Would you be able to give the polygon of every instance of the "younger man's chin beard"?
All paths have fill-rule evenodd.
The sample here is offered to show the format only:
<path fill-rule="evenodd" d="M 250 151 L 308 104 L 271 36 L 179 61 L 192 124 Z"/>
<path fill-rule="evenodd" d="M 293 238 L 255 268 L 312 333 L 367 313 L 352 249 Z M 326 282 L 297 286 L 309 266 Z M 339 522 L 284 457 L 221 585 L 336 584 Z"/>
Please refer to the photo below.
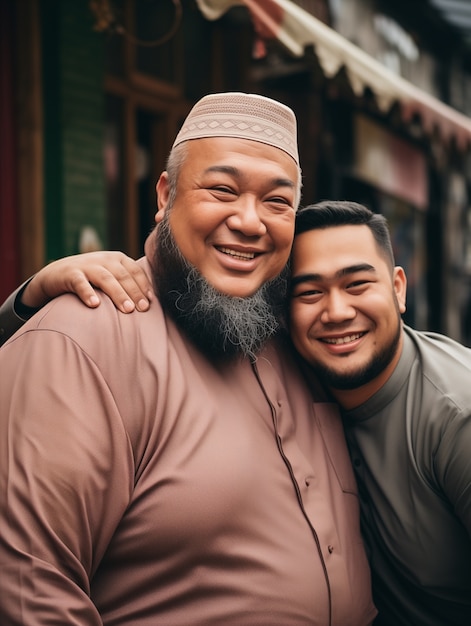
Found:
<path fill-rule="evenodd" d="M 231 297 L 216 290 L 181 254 L 171 232 L 168 220 L 164 219 L 159 225 L 153 267 L 155 286 L 163 309 L 177 324 L 197 347 L 210 359 L 227 361 L 239 357 L 255 358 L 269 338 L 274 335 L 279 328 L 285 325 L 285 306 L 289 273 L 288 267 L 277 277 L 263 285 L 256 293 L 247 298 Z"/>
<path fill-rule="evenodd" d="M 312 369 L 317 375 L 321 383 L 332 391 L 335 396 L 335 391 L 352 391 L 369 383 L 378 377 L 390 364 L 396 356 L 399 348 L 402 329 L 402 322 L 398 311 L 397 329 L 391 340 L 373 355 L 368 363 L 362 368 L 347 374 L 340 374 L 333 369 L 327 368 L 322 365 L 314 363 L 310 364 Z"/>

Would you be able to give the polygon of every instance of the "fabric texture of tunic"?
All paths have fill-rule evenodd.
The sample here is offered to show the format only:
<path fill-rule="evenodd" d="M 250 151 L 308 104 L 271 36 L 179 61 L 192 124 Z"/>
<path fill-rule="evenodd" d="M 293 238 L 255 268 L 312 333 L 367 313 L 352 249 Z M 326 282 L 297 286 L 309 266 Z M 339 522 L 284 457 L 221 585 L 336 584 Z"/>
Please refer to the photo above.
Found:
<path fill-rule="evenodd" d="M 374 619 L 369 572 L 360 532 L 358 495 L 336 406 L 314 402 L 282 337 L 268 344 L 253 366 L 248 360 L 213 366 L 163 313 L 155 299 L 147 313 L 121 314 L 105 296 L 97 310 L 89 310 L 73 295 L 64 295 L 50 303 L 0 349 L 0 623 L 4 626 L 70 625 L 187 626 L 207 625 L 276 626 L 364 626 Z"/>
<path fill-rule="evenodd" d="M 405 326 L 404 349 L 397 367 L 385 386 L 361 406 L 344 414 L 344 423 L 360 490 L 363 529 L 372 568 L 374 596 L 379 613 L 377 624 L 392 626 L 469 626 L 471 622 L 471 350 L 441 335 L 415 331 Z"/>

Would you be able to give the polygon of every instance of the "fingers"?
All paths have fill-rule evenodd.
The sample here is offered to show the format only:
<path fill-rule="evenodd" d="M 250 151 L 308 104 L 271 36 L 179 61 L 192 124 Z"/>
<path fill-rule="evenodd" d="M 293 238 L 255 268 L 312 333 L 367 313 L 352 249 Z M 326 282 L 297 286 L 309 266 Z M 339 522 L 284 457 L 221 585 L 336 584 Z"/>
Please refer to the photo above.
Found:
<path fill-rule="evenodd" d="M 97 307 L 100 303 L 100 299 L 95 290 L 90 283 L 83 271 L 78 269 L 74 269 L 63 279 L 68 281 L 64 286 L 64 292 L 71 292 L 76 294 L 82 301 L 85 304 L 91 308 Z"/>
<path fill-rule="evenodd" d="M 96 297 L 92 286 L 100 289 L 111 298 L 116 307 L 124 313 L 128 313 L 136 310 L 145 311 L 149 308 L 152 297 L 152 287 L 143 269 L 132 259 L 121 253 L 115 252 L 102 252 L 92 259 L 93 263 L 87 264 L 79 275 L 74 275 L 69 290 L 77 294 L 85 304 L 91 306 L 87 300 L 91 297 L 91 289 Z"/>
<path fill-rule="evenodd" d="M 86 305 L 88 303 L 86 299 L 89 295 L 89 288 L 96 294 L 92 287 L 91 283 L 110 297 L 116 307 L 121 311 L 125 313 L 129 313 L 135 310 L 144 311 L 149 308 L 149 298 L 142 290 L 131 274 L 122 266 L 109 269 L 100 266 L 95 268 L 88 268 L 86 277 L 82 272 L 80 276 L 75 277 L 73 283 L 71 283 L 70 290 L 78 295 Z"/>
<path fill-rule="evenodd" d="M 147 310 L 153 297 L 153 287 L 147 275 L 141 267 L 131 257 L 123 256 L 122 264 L 128 275 L 124 276 L 121 284 L 139 311 Z"/>
<path fill-rule="evenodd" d="M 37 273 L 25 290 L 22 296 L 23 303 L 30 306 L 40 307 L 53 298 L 63 293 L 70 292 L 74 293 L 88 306 L 93 308 L 100 304 L 100 299 L 95 289 L 99 289 L 109 296 L 117 308 L 125 314 L 135 310 L 146 311 L 149 307 L 153 295 L 152 286 L 145 272 L 134 260 L 120 252 L 112 251 L 102 251 L 66 257 L 53 262 L 46 266 Z"/>

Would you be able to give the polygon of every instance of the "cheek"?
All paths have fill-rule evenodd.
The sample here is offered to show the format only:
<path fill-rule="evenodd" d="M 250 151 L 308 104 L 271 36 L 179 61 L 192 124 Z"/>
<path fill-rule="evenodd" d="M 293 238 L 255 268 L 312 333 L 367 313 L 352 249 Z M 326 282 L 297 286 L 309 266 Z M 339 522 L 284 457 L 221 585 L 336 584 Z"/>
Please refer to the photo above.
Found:
<path fill-rule="evenodd" d="M 294 213 L 293 216 L 289 215 L 290 216 L 279 217 L 271 219 L 267 219 L 265 223 L 269 234 L 277 249 L 278 249 L 284 253 L 290 253 L 294 235 Z"/>
<path fill-rule="evenodd" d="M 292 334 L 300 341 L 307 341 L 310 328 L 311 328 L 315 320 L 315 315 L 311 308 L 295 303 L 290 306 L 290 322 Z"/>
<path fill-rule="evenodd" d="M 358 310 L 364 314 L 374 319 L 386 320 L 397 316 L 397 308 L 395 298 L 388 292 L 383 293 L 379 292 L 369 294 L 368 298 L 363 299 L 357 306 Z"/>
<path fill-rule="evenodd" d="M 206 238 L 211 227 L 209 219 L 205 219 L 205 215 L 199 215 L 192 211 L 181 209 L 183 208 L 174 206 L 170 214 L 169 219 L 170 227 L 175 240 L 179 246 L 189 247 L 193 249 L 197 248 L 201 241 Z"/>
<path fill-rule="evenodd" d="M 294 347 L 299 353 L 303 357 L 307 360 L 311 359 L 312 349 L 311 341 L 309 338 L 308 333 L 308 329 L 298 320 L 297 324 L 293 325 L 293 321 L 291 321 L 291 332 L 290 332 Z"/>

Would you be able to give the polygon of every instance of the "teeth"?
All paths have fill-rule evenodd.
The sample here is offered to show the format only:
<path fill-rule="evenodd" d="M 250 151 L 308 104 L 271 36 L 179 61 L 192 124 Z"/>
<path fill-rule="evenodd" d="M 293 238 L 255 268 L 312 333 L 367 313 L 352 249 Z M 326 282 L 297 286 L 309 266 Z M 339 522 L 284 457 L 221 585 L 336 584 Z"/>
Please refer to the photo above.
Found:
<path fill-rule="evenodd" d="M 243 252 L 235 251 L 231 249 L 222 247 L 217 249 L 221 250 L 220 251 L 231 256 L 236 258 L 247 259 L 251 260 L 255 257 L 255 253 L 251 252 L 246 252 L 248 253 Z"/>
<path fill-rule="evenodd" d="M 330 344 L 339 345 L 345 344 L 353 341 L 361 337 L 363 333 L 358 333 L 356 334 L 339 338 L 324 338 L 323 341 Z"/>

